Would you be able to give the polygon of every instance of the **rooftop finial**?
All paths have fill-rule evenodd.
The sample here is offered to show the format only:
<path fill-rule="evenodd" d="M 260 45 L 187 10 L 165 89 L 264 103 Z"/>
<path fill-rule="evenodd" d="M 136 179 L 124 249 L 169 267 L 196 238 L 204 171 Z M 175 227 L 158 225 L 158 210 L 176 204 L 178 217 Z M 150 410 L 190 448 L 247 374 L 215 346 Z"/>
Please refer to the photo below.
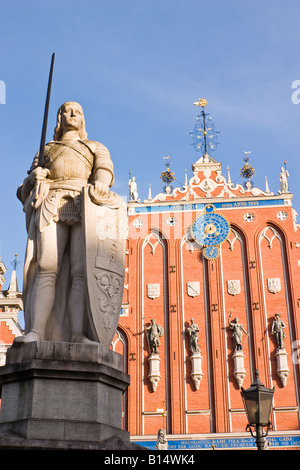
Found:
<path fill-rule="evenodd" d="M 215 128 L 210 115 L 206 113 L 204 109 L 208 104 L 206 100 L 202 98 L 193 103 L 197 106 L 202 109 L 200 113 L 197 117 L 196 123 L 194 127 L 194 130 L 190 133 L 193 137 L 193 144 L 194 148 L 198 153 L 199 151 L 203 152 L 203 157 L 207 160 L 209 160 L 209 156 L 208 152 L 214 151 L 218 143 L 218 136 L 219 132 Z"/>
<path fill-rule="evenodd" d="M 249 163 L 249 156 L 247 155 L 251 154 L 251 151 L 244 151 L 244 159 L 245 163 L 241 169 L 240 173 L 242 177 L 246 180 L 244 184 L 244 185 L 246 189 L 250 189 L 253 187 L 253 183 L 251 180 L 252 177 L 255 173 L 254 167 L 252 167 Z"/>
<path fill-rule="evenodd" d="M 10 297 L 15 296 L 15 294 L 19 292 L 17 278 L 16 270 L 19 263 L 19 262 L 17 259 L 18 255 L 16 253 L 15 255 L 15 259 L 11 263 L 13 267 L 13 269 L 10 282 L 9 287 L 7 291 L 7 296 Z"/>
<path fill-rule="evenodd" d="M 19 263 L 18 259 L 17 261 L 18 255 L 16 252 L 14 261 L 11 262 L 12 266 L 13 266 L 13 270 L 16 271 L 17 267 L 17 266 Z"/>
<path fill-rule="evenodd" d="M 166 182 L 166 185 L 164 187 L 164 191 L 169 194 L 172 190 L 173 189 L 171 185 L 171 183 L 175 180 L 175 176 L 174 172 L 171 172 L 170 169 L 171 162 L 170 160 L 170 156 L 166 157 L 164 157 L 162 158 L 168 161 L 165 163 L 166 169 L 166 171 L 162 172 L 160 177 L 165 184 Z"/>

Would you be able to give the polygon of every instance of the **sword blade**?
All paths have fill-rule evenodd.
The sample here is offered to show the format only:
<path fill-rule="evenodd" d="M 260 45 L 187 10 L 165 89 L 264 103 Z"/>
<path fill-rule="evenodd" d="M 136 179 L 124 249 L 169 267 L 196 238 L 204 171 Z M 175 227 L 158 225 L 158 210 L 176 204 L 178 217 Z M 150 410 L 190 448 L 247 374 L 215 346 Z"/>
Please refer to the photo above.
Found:
<path fill-rule="evenodd" d="M 52 54 L 48 83 L 46 99 L 45 106 L 43 124 L 41 138 L 39 154 L 38 166 L 43 166 L 44 164 L 44 151 L 46 136 L 47 126 L 49 107 L 51 91 L 52 79 L 54 63 L 55 53 Z"/>

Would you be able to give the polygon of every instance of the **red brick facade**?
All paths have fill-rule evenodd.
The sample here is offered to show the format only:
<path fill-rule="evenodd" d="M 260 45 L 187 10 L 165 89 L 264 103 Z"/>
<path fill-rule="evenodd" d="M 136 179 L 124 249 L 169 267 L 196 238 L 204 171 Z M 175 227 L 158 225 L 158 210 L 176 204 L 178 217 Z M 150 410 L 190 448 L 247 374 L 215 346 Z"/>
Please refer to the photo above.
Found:
<path fill-rule="evenodd" d="M 3 321 L 1 321 L 0 324 L 0 334 L 1 342 L 8 345 L 12 344 L 15 337 L 15 336 L 7 323 Z"/>
<path fill-rule="evenodd" d="M 127 353 L 126 366 L 131 378 L 131 384 L 127 393 L 128 410 L 127 425 L 131 435 L 147 440 L 147 436 L 156 436 L 159 428 L 165 427 L 170 440 L 174 435 L 184 437 L 226 433 L 243 433 L 247 423 L 239 386 L 234 375 L 233 344 L 228 319 L 232 308 L 232 320 L 237 317 L 249 335 L 243 335 L 243 348 L 245 376 L 242 387 L 248 388 L 253 380 L 255 368 L 259 370 L 260 379 L 265 386 L 276 389 L 271 417 L 274 432 L 299 431 L 299 368 L 297 352 L 297 341 L 300 337 L 298 315 L 300 308 L 300 232 L 296 222 L 290 193 L 276 195 L 257 189 L 246 190 L 240 185 L 235 186 L 221 175 L 221 164 L 213 160 L 207 163 L 200 159 L 193 167 L 194 176 L 186 186 L 142 203 L 128 202 L 129 232 L 123 314 L 120 319 L 119 327 Z M 213 260 L 205 259 L 201 246 L 191 239 L 190 228 L 192 222 L 208 203 L 213 203 L 216 212 L 226 217 L 232 227 L 228 238 L 220 247 L 220 256 Z M 152 318 L 164 328 L 164 335 L 160 338 L 159 357 L 160 378 L 156 391 L 153 391 L 148 375 L 150 354 L 145 331 Z M 191 365 L 188 335 L 186 331 L 192 317 L 198 325 L 203 377 L 197 391 L 191 376 Z M 289 372 L 285 386 L 277 372 L 276 344 L 271 328 L 277 312 L 286 325 L 284 342 Z M 197 293 L 187 292 L 189 282 L 197 282 Z M 227 281 L 235 281 L 236 291 L 230 291 Z M 149 285 L 157 290 L 153 299 L 148 292 Z M 168 413 L 162 418 L 162 407 Z"/>

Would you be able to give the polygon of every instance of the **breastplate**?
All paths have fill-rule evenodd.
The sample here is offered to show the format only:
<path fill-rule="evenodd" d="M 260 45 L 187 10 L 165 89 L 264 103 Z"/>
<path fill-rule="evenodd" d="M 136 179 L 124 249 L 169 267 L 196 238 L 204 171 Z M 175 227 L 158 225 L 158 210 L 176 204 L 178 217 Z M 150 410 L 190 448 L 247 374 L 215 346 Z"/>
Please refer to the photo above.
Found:
<path fill-rule="evenodd" d="M 58 180 L 79 179 L 88 180 L 91 173 L 93 164 L 89 150 L 81 146 L 77 152 L 77 150 L 66 145 L 54 144 L 50 144 L 45 154 L 46 166 L 50 171 L 49 179 L 54 180 Z"/>

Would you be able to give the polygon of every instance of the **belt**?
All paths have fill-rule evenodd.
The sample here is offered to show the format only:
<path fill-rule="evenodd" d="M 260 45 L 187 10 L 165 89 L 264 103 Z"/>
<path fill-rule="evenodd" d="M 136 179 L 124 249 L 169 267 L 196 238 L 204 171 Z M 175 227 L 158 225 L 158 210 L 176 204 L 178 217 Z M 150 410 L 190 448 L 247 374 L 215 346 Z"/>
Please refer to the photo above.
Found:
<path fill-rule="evenodd" d="M 85 179 L 73 178 L 66 177 L 64 178 L 57 179 L 53 180 L 50 180 L 50 189 L 64 189 L 81 191 L 83 187 L 87 186 L 87 180 Z"/>

